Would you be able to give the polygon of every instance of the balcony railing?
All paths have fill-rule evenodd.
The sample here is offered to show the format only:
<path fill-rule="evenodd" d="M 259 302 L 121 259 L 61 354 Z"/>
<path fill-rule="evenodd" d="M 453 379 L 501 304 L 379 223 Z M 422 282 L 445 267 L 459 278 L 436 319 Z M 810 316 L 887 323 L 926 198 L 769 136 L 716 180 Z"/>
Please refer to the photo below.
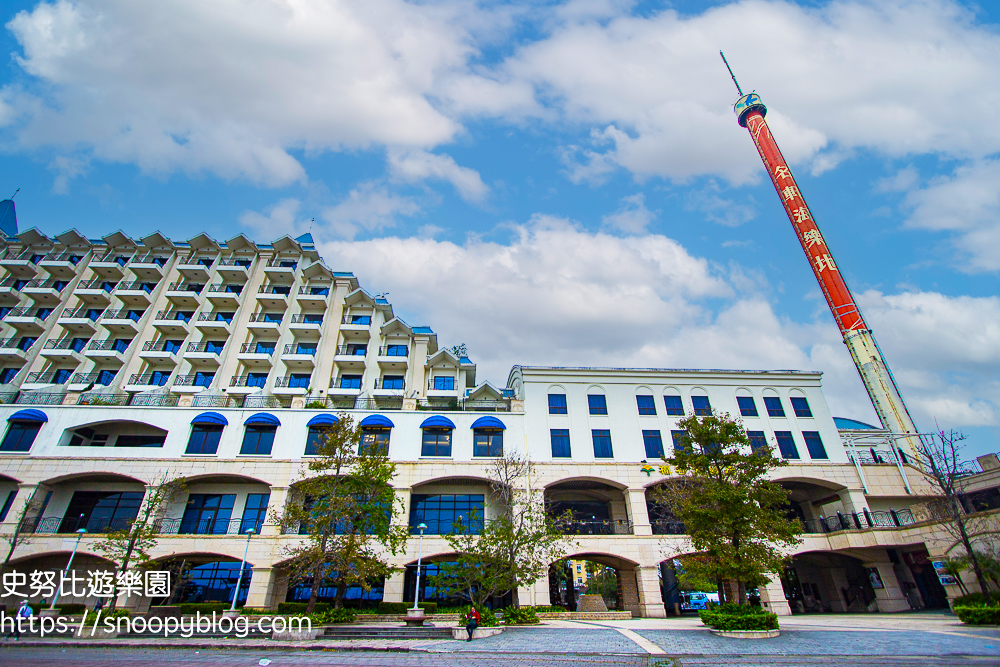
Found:
<path fill-rule="evenodd" d="M 286 344 L 284 348 L 284 354 L 291 354 L 315 356 L 317 352 L 317 347 L 307 347 L 295 344 Z"/>
<path fill-rule="evenodd" d="M 185 520 L 181 518 L 165 518 L 153 521 L 155 532 L 162 534 L 228 535 L 245 535 L 248 530 L 252 528 L 256 534 L 260 534 L 262 527 L 267 525 L 263 519 L 217 519 Z"/>
<path fill-rule="evenodd" d="M 299 324 L 304 323 L 321 325 L 323 319 L 321 315 L 305 314 L 296 314 L 291 317 L 291 323 L 295 323 Z"/>
<path fill-rule="evenodd" d="M 509 399 L 489 400 L 473 400 L 441 397 L 441 398 L 420 399 L 417 404 L 417 410 L 445 410 L 491 412 L 509 412 L 511 408 Z"/>
<path fill-rule="evenodd" d="M 179 402 L 179 396 L 171 394 L 137 394 L 132 394 L 129 404 L 130 406 L 151 407 L 176 407 Z"/>
<path fill-rule="evenodd" d="M 88 319 L 92 321 L 97 321 L 105 312 L 106 309 L 82 307 L 75 310 L 64 309 L 59 318 Z"/>
<path fill-rule="evenodd" d="M 176 282 L 169 284 L 168 291 L 173 291 L 188 292 L 196 294 L 200 294 L 204 287 L 204 285 L 180 282 Z"/>
<path fill-rule="evenodd" d="M 170 374 L 164 373 L 158 375 L 151 373 L 145 374 L 134 374 L 130 376 L 129 385 L 151 386 L 164 386 L 169 383 Z"/>
<path fill-rule="evenodd" d="M 405 346 L 388 346 L 388 347 L 379 347 L 379 356 L 388 357 L 408 357 L 408 348 Z"/>
<path fill-rule="evenodd" d="M 185 315 L 183 311 L 158 311 L 155 318 L 158 321 L 178 321 L 186 323 L 190 322 L 192 315 Z"/>
<path fill-rule="evenodd" d="M 237 407 L 237 402 L 235 398 L 223 395 L 214 395 L 202 393 L 194 396 L 192 403 L 192 407 L 201 407 L 230 408 Z"/>
<path fill-rule="evenodd" d="M 278 314 L 266 313 L 260 312 L 262 313 L 254 313 L 250 315 L 249 322 L 268 322 L 276 324 L 280 324 L 282 322 L 283 316 Z"/>
<path fill-rule="evenodd" d="M 405 391 L 405 381 L 393 380 L 386 381 L 384 378 L 376 378 L 374 388 L 376 389 Z"/>
<path fill-rule="evenodd" d="M 270 356 L 274 353 L 274 347 L 259 347 L 259 343 L 243 343 L 240 348 L 240 354 L 262 354 Z"/>
<path fill-rule="evenodd" d="M 25 382 L 29 384 L 35 383 L 52 384 L 66 384 L 70 379 L 70 374 L 57 371 L 46 371 L 44 372 L 34 372 L 27 375 Z"/>
<path fill-rule="evenodd" d="M 102 317 L 102 320 L 129 320 L 133 322 L 139 322 L 145 314 L 145 311 L 137 311 L 129 309 L 118 309 L 114 310 L 109 310 L 105 311 Z"/>
<path fill-rule="evenodd" d="M 286 259 L 276 258 L 272 258 L 267 265 L 269 267 L 289 268 L 294 270 L 297 266 L 298 262 Z"/>
<path fill-rule="evenodd" d="M 124 353 L 130 345 L 132 341 L 127 341 L 123 342 L 119 339 L 107 339 L 103 340 L 91 340 L 88 344 L 86 349 L 100 351 L 115 351 Z"/>
<path fill-rule="evenodd" d="M 225 258 L 219 261 L 219 266 L 240 266 L 247 269 L 252 265 L 252 259 L 248 258 L 235 258 L 231 257 L 229 258 Z"/>
<path fill-rule="evenodd" d="M 198 255 L 193 254 L 179 259 L 178 264 L 180 266 L 197 266 L 208 269 L 212 266 L 217 258 L 217 256 L 213 257 L 198 256 Z"/>
<path fill-rule="evenodd" d="M 170 344 L 170 349 L 167 349 L 168 341 L 166 340 L 162 340 L 158 341 L 147 341 L 143 346 L 143 351 L 150 351 L 161 352 L 165 351 L 173 354 L 179 352 L 180 348 L 174 344 Z"/>
<path fill-rule="evenodd" d="M 0 339 L 0 349 L 21 349 L 18 344 L 20 337 L 12 337 L 5 339 Z M 29 347 L 26 349 L 30 349 L 30 345 Z"/>
<path fill-rule="evenodd" d="M 242 286 L 235 286 L 239 289 L 229 289 L 230 286 L 225 284 L 220 283 L 218 284 L 213 284 L 208 286 L 205 291 L 208 294 L 230 294 L 235 298 L 241 295 L 242 290 Z"/>
<path fill-rule="evenodd" d="M 359 410 L 368 410 L 372 411 L 379 410 L 402 410 L 403 396 L 387 396 L 385 397 L 359 397 L 354 400 L 353 408 Z"/>
<path fill-rule="evenodd" d="M 70 384 L 94 384 L 100 377 L 100 372 L 92 372 L 90 373 L 74 373 L 71 380 Z"/>
<path fill-rule="evenodd" d="M 89 281 L 79 283 L 77 289 L 102 289 L 109 293 L 115 289 L 120 283 L 119 281 L 109 280 L 102 278 L 96 278 Z"/>
<path fill-rule="evenodd" d="M 221 313 L 214 312 L 212 313 L 201 313 L 198 317 L 198 321 L 203 322 L 222 322 L 228 324 L 232 324 L 233 316 L 226 317 Z"/>
<path fill-rule="evenodd" d="M 87 392 L 80 395 L 76 405 L 103 406 L 126 406 L 130 404 L 130 394 L 126 393 L 107 393 Z"/>
<path fill-rule="evenodd" d="M 324 287 L 318 288 L 306 286 L 301 286 L 298 291 L 299 294 L 304 295 L 323 296 L 325 297 L 329 295 L 330 291 L 330 287 Z M 320 291 L 312 291 L 316 289 Z"/>
<path fill-rule="evenodd" d="M 83 350 L 88 341 L 77 342 L 80 339 L 64 338 L 63 339 L 51 340 L 46 341 L 44 345 L 44 349 L 51 350 L 67 350 L 71 349 L 74 351 L 79 352 Z"/>
<path fill-rule="evenodd" d="M 29 288 L 50 288 L 60 292 L 68 285 L 68 282 L 64 280 L 48 279 L 35 279 L 29 281 L 21 287 L 22 289 Z"/>
<path fill-rule="evenodd" d="M 651 521 L 652 533 L 655 535 L 682 535 L 686 534 L 686 529 L 684 523 L 676 520 L 656 520 Z"/>
<path fill-rule="evenodd" d="M 310 385 L 310 378 L 278 377 L 275 381 L 274 388 L 296 388 L 307 389 Z"/>
<path fill-rule="evenodd" d="M 263 285 L 258 288 L 258 293 L 263 294 L 268 294 L 284 296 L 289 296 L 290 292 L 289 286 Z"/>
<path fill-rule="evenodd" d="M 179 375 L 175 378 L 174 385 L 177 386 L 194 386 L 209 387 L 214 379 L 214 374 L 189 374 L 187 375 Z"/>
<path fill-rule="evenodd" d="M 241 376 L 235 376 L 231 378 L 229 385 L 231 387 L 264 387 L 267 383 L 267 377 L 252 377 L 248 375 Z"/>
<path fill-rule="evenodd" d="M 286 398 L 269 395 L 251 395 L 245 397 L 242 407 L 249 409 L 267 409 L 287 408 L 292 404 L 290 398 Z"/>
<path fill-rule="evenodd" d="M 906 509 L 882 511 L 873 511 L 865 509 L 860 513 L 845 513 L 838 512 L 834 515 L 813 520 L 802 521 L 803 531 L 810 534 L 849 531 L 868 530 L 874 528 L 896 528 L 914 524 L 916 522 L 910 509 Z"/>
<path fill-rule="evenodd" d="M 141 291 L 150 294 L 156 286 L 148 281 L 130 281 L 132 282 L 119 283 L 117 290 L 120 292 L 123 291 Z"/>
<path fill-rule="evenodd" d="M 337 346 L 336 351 L 336 355 L 351 356 L 356 356 L 363 357 L 367 355 L 367 347 L 343 346 Z"/>
<path fill-rule="evenodd" d="M 633 534 L 633 528 L 631 520 L 590 520 L 584 521 L 571 520 L 558 522 L 556 528 L 560 533 L 568 535 L 628 535 Z"/>
<path fill-rule="evenodd" d="M 13 403 L 20 405 L 57 405 L 62 404 L 65 397 L 64 393 L 38 392 L 21 392 Z"/>
<path fill-rule="evenodd" d="M 162 268 L 167 263 L 167 258 L 165 257 L 152 254 L 148 254 L 141 257 L 135 255 L 130 262 L 130 264 L 141 264 L 145 265 L 154 264 Z"/>
<path fill-rule="evenodd" d="M 47 517 L 40 520 L 35 517 L 26 517 L 21 528 L 21 532 L 40 534 L 73 534 L 83 527 L 88 533 L 103 533 L 127 528 L 136 520 L 128 518 L 111 519 L 107 518 L 64 517 Z"/>
<path fill-rule="evenodd" d="M 205 352 L 212 353 L 217 355 L 221 354 L 224 347 L 214 342 L 200 342 L 198 343 L 189 343 L 187 347 L 187 352 Z"/>

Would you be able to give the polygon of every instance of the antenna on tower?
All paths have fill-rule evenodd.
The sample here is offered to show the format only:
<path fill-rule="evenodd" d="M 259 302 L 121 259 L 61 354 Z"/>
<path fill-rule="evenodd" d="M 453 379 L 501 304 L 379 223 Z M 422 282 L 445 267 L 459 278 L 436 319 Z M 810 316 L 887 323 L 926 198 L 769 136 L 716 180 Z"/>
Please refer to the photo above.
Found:
<path fill-rule="evenodd" d="M 728 62 L 725 57 L 723 52 L 720 49 L 720 55 L 729 72 L 731 77 L 733 81 L 736 86 L 740 96 L 743 96 L 742 90 Z"/>
<path fill-rule="evenodd" d="M 10 198 L 12 201 L 18 192 L 19 192 L 20 188 L 17 188 L 15 192 Z"/>

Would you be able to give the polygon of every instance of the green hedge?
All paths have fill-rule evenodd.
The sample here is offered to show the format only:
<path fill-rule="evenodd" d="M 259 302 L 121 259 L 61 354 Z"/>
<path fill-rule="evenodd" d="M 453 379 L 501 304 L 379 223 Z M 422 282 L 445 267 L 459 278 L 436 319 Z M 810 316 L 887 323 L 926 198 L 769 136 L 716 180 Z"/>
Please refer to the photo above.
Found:
<path fill-rule="evenodd" d="M 776 614 L 767 612 L 757 607 L 741 606 L 734 604 L 727 604 L 719 606 L 713 606 L 708 609 L 699 611 L 699 617 L 704 624 L 715 629 L 725 631 L 757 631 L 778 629 L 778 619 Z"/>
<path fill-rule="evenodd" d="M 530 607 L 523 607 L 519 608 L 511 607 L 507 607 L 502 610 L 505 625 L 525 625 L 538 624 L 540 621 L 534 608 Z"/>
<path fill-rule="evenodd" d="M 284 602 L 277 605 L 277 613 L 280 615 L 305 615 L 306 611 L 307 603 L 301 602 Z M 314 609 L 314 613 L 320 613 L 328 610 L 331 606 L 329 603 L 317 602 Z"/>
<path fill-rule="evenodd" d="M 538 613 L 557 613 L 568 612 L 567 608 L 560 606 L 536 606 L 532 608 Z"/>
<path fill-rule="evenodd" d="M 75 615 L 80 615 L 86 613 L 86 605 L 81 603 L 61 603 L 55 605 L 55 608 L 60 611 L 60 615 L 64 615 L 68 616 Z"/>
<path fill-rule="evenodd" d="M 1000 625 L 1000 606 L 956 606 L 954 608 L 954 612 L 963 623 L 971 625 Z"/>
<path fill-rule="evenodd" d="M 214 602 L 212 603 L 184 603 L 177 605 L 182 615 L 194 615 L 200 612 L 203 615 L 211 615 L 213 612 L 220 613 L 228 609 L 230 605 L 220 602 Z"/>
<path fill-rule="evenodd" d="M 955 598 L 952 602 L 953 607 L 1000 606 L 1000 595 L 995 593 L 991 595 L 989 602 L 982 593 L 977 592 Z"/>
<path fill-rule="evenodd" d="M 313 624 L 318 625 L 337 624 L 350 623 L 354 621 L 356 616 L 353 610 L 344 608 L 339 609 L 333 608 L 329 608 L 324 611 L 312 614 L 310 618 Z"/>
<path fill-rule="evenodd" d="M 499 621 L 492 611 L 488 607 L 482 606 L 477 606 L 476 608 L 480 615 L 480 620 L 478 624 L 481 627 L 495 627 L 500 625 Z M 466 606 L 452 610 L 460 614 L 461 622 L 465 624 L 465 617 L 471 612 L 471 606 Z"/>
<path fill-rule="evenodd" d="M 241 610 L 242 615 L 246 616 L 257 615 L 273 615 L 274 611 L 263 608 L 243 607 Z"/>

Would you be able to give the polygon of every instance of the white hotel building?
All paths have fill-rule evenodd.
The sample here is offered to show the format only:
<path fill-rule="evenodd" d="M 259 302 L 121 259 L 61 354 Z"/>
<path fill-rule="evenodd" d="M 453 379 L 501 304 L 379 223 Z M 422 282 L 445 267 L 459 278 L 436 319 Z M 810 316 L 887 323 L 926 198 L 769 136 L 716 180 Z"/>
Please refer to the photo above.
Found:
<path fill-rule="evenodd" d="M 6 238 L 0 259 L 0 424 L 0 532 L 28 535 L 12 554 L 8 571 L 61 570 L 84 527 L 73 568 L 81 573 L 111 567 L 92 549 L 102 532 L 133 519 L 144 493 L 165 476 L 185 479 L 186 489 L 159 517 L 155 560 L 181 560 L 193 568 L 182 598 L 191 601 L 232 599 L 248 528 L 255 528 L 238 600 L 254 607 L 270 607 L 301 594 L 281 572 L 287 546 L 304 538 L 273 526 L 268 512 L 302 500 L 295 487 L 305 474 L 311 432 L 338 413 L 350 413 L 374 436 L 389 439 L 389 455 L 399 466 L 393 484 L 405 508 L 401 521 L 429 526 L 422 545 L 425 564 L 449 560 L 449 547 L 442 537 L 455 517 L 478 507 L 491 514 L 485 464 L 502 448 L 520 451 L 535 461 L 545 500 L 554 511 L 575 510 L 570 558 L 594 561 L 617 569 L 620 607 L 638 616 L 663 616 L 673 599 L 671 559 L 690 550 L 681 528 L 649 500 L 649 490 L 665 478 L 643 465 L 670 451 L 677 422 L 685 413 L 715 410 L 741 415 L 756 444 L 772 447 L 791 463 L 775 476 L 791 491 L 791 507 L 807 528 L 784 577 L 761 590 L 762 601 L 774 610 L 891 611 L 944 604 L 956 586 L 942 587 L 929 564 L 951 545 L 932 539 L 932 525 L 921 520 L 920 502 L 929 492 L 917 472 L 895 453 L 879 430 L 831 416 L 816 372 L 514 367 L 504 388 L 478 381 L 474 363 L 440 347 L 432 329 L 402 322 L 385 299 L 368 295 L 351 273 L 332 271 L 320 259 L 309 235 L 259 245 L 241 234 L 221 244 L 203 234 L 181 243 L 157 233 L 135 241 L 119 231 L 94 241 L 72 231 L 50 238 L 34 229 Z M 393 562 L 401 570 L 366 595 L 384 601 L 413 600 L 416 538 Z M 530 589 L 517 592 L 523 604 L 550 604 L 560 593 L 545 577 Z M 126 604 L 141 608 L 160 601 L 132 597 Z"/>

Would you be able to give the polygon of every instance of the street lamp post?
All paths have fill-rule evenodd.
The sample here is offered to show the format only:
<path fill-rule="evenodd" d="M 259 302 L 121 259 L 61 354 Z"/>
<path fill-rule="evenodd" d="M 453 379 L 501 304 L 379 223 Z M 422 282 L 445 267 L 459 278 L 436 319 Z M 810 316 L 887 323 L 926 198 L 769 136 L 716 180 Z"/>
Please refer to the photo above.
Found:
<path fill-rule="evenodd" d="M 76 553 L 82 538 L 86 532 L 86 528 L 81 528 L 76 531 L 77 539 L 66 567 L 63 573 L 63 579 L 64 581 L 72 565 Z M 62 585 L 61 581 L 57 588 L 49 609 L 54 610 L 60 596 Z"/>
<path fill-rule="evenodd" d="M 426 524 L 422 523 L 417 526 L 419 532 L 418 553 L 418 557 L 416 575 L 416 585 L 415 589 L 413 610 L 417 610 L 418 606 L 420 587 L 420 582 L 422 559 L 422 539 L 424 532 L 427 528 Z"/>
<path fill-rule="evenodd" d="M 251 538 L 255 532 L 254 528 L 250 527 L 246 532 L 247 538 L 244 555 L 242 559 L 237 582 L 234 592 L 232 604 L 230 610 L 229 610 L 231 614 L 235 613 L 236 604 L 241 584 L 247 558 L 250 541 Z"/>

